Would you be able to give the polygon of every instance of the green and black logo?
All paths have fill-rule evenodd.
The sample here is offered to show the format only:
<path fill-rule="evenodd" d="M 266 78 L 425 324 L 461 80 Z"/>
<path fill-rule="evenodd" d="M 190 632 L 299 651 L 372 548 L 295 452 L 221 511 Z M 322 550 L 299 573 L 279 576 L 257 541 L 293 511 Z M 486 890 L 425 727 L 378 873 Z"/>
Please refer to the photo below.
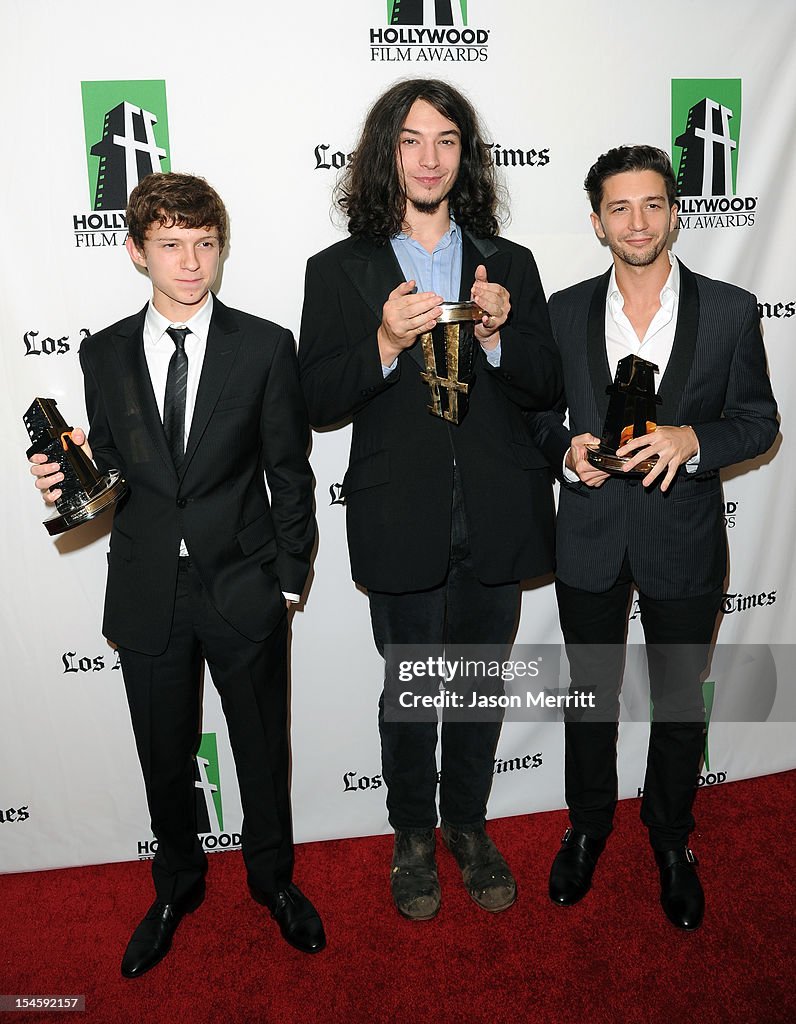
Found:
<path fill-rule="evenodd" d="M 125 210 L 130 192 L 140 180 L 150 173 L 170 170 L 168 127 L 165 82 L 161 80 L 139 81 L 81 82 L 87 167 L 88 191 L 91 213 L 73 215 L 75 238 L 77 247 L 117 246 L 122 243 L 126 234 Z"/>
<path fill-rule="evenodd" d="M 740 79 L 673 79 L 672 84 L 672 155 L 677 184 L 680 228 L 748 227 L 754 224 L 757 198 L 737 195 L 737 184 L 740 142 L 742 92 Z"/>
<path fill-rule="evenodd" d="M 370 61 L 381 62 L 480 62 L 488 60 L 490 29 L 470 27 L 468 16 L 468 0 L 387 0 L 386 26 L 370 28 Z"/>

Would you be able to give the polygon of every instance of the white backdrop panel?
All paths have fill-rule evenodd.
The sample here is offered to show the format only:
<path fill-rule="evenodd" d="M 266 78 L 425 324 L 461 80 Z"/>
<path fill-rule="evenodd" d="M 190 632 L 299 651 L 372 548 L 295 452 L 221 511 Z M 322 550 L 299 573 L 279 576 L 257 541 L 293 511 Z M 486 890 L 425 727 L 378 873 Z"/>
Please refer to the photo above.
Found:
<path fill-rule="evenodd" d="M 609 263 L 589 224 L 582 177 L 597 155 L 615 144 L 644 141 L 672 150 L 671 79 L 740 79 L 743 86 L 736 195 L 758 197 L 753 226 L 680 229 L 674 250 L 694 269 L 750 288 L 760 300 L 771 373 L 786 428 L 773 453 L 725 475 L 732 572 L 721 636 L 723 643 L 790 643 L 794 626 L 792 521 L 796 475 L 786 418 L 794 406 L 794 320 L 796 293 L 790 249 L 796 225 L 792 196 L 796 166 L 796 12 L 791 5 L 703 4 L 672 0 L 667 9 L 621 0 L 598 12 L 589 0 L 570 0 L 544 8 L 501 0 L 469 0 L 467 28 L 486 34 L 486 60 L 398 60 L 402 47 L 371 50 L 371 33 L 387 30 L 385 0 L 283 5 L 197 0 L 190 9 L 141 0 L 133 11 L 107 8 L 98 20 L 94 3 L 5 0 L 0 9 L 5 54 L 0 69 L 7 151 L 0 194 L 5 240 L 0 259 L 6 299 L 0 308 L 0 362 L 4 400 L 0 412 L 0 498 L 5 515 L 0 540 L 3 576 L 0 784 L 0 870 L 19 870 L 134 858 L 151 853 L 147 815 L 116 657 L 100 633 L 107 522 L 52 541 L 39 524 L 44 514 L 25 467 L 22 413 L 36 394 L 54 396 L 71 422 L 86 422 L 77 352 L 82 330 L 94 332 L 145 304 L 149 282 L 132 269 L 122 248 L 123 230 L 108 244 L 76 247 L 73 216 L 91 213 L 80 82 L 165 81 L 170 167 L 206 175 L 226 200 L 233 225 L 219 289 L 223 301 L 298 329 L 305 258 L 342 236 L 330 205 L 337 164 L 352 147 L 367 106 L 382 89 L 403 75 L 444 77 L 469 93 L 482 114 L 510 195 L 511 219 L 505 234 L 533 248 L 548 293 L 604 269 Z M 297 840 L 378 833 L 387 829 L 376 720 L 381 664 L 372 644 L 366 596 L 350 581 L 342 505 L 333 502 L 347 464 L 349 430 L 314 435 L 312 455 L 320 536 L 309 599 L 292 623 L 293 792 Z M 501 735 L 490 813 L 506 815 L 563 806 L 563 736 L 557 723 L 511 723 Z M 708 738 L 712 784 L 796 766 L 792 725 L 713 723 Z M 223 718 L 208 677 L 203 730 L 218 759 L 207 768 L 219 788 L 222 819 L 210 817 L 209 848 L 234 845 L 240 828 L 240 806 Z M 524 592 L 519 641 L 556 644 L 560 638 L 550 585 Z M 642 784 L 647 729 L 629 724 L 620 741 L 621 795 L 634 797 Z M 639 623 L 631 621 L 631 639 L 641 640 Z"/>

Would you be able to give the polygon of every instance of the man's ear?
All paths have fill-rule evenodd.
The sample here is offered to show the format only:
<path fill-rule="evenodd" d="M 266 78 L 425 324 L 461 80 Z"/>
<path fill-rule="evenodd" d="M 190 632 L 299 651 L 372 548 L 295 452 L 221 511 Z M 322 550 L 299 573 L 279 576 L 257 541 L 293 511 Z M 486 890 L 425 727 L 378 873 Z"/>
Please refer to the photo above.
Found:
<path fill-rule="evenodd" d="M 139 250 L 133 241 L 129 236 L 129 234 L 125 242 L 125 246 L 132 261 L 138 266 L 144 269 L 148 268 L 145 255 L 143 251 Z"/>
<path fill-rule="evenodd" d="M 590 217 L 593 228 L 598 239 L 603 240 L 605 239 L 605 234 L 598 214 L 591 212 Z"/>

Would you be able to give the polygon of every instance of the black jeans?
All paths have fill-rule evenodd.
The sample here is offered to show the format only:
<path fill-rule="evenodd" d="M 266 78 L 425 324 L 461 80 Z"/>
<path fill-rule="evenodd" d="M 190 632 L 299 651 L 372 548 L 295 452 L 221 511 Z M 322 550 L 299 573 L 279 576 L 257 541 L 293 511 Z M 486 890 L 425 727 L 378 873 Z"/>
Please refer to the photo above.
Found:
<path fill-rule="evenodd" d="M 684 846 L 694 826 L 692 808 L 704 743 L 704 712 L 700 676 L 707 663 L 723 589 L 719 588 L 706 594 L 675 600 L 654 600 L 639 591 L 639 605 L 647 649 L 651 694 L 655 710 L 651 727 L 641 817 L 649 832 L 652 847 L 660 851 Z M 571 688 L 595 692 L 602 719 L 607 708 L 617 709 L 633 573 L 626 560 L 619 578 L 606 593 L 592 593 L 555 581 L 560 618 L 570 664 Z M 565 790 L 573 829 L 597 839 L 610 834 L 617 797 L 616 744 L 618 729 L 615 721 L 575 721 L 575 715 L 568 715 L 565 727 Z"/>
<path fill-rule="evenodd" d="M 435 656 L 457 644 L 483 644 L 500 657 L 507 656 L 517 622 L 519 603 L 519 582 L 485 586 L 473 574 L 467 519 L 457 471 L 454 477 L 449 570 L 443 583 L 429 590 L 397 594 L 369 592 L 373 638 L 382 657 L 387 644 L 428 645 L 428 654 Z M 379 724 L 389 820 L 395 829 L 427 829 L 437 826 L 437 721 L 415 722 L 385 721 L 383 691 L 379 703 Z M 495 752 L 502 722 L 443 721 L 439 808 L 442 821 L 456 828 L 479 827 L 485 822 L 487 801 L 492 782 Z"/>

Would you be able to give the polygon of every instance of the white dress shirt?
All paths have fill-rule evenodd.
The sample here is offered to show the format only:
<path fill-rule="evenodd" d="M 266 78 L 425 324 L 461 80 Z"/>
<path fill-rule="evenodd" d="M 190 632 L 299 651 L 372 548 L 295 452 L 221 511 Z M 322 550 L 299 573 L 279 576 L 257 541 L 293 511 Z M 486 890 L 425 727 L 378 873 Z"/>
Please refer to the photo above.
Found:
<path fill-rule="evenodd" d="M 615 266 L 611 271 L 608 287 L 605 312 L 605 326 L 606 348 L 611 380 L 614 379 L 619 360 L 631 354 L 636 355 L 656 365 L 659 371 L 655 373 L 655 391 L 659 390 L 661 379 L 666 369 L 673 348 L 679 304 L 680 276 L 679 263 L 669 250 L 670 273 L 660 293 L 660 307 L 647 328 L 644 338 L 640 340 L 624 311 L 624 298 L 616 283 Z"/>

